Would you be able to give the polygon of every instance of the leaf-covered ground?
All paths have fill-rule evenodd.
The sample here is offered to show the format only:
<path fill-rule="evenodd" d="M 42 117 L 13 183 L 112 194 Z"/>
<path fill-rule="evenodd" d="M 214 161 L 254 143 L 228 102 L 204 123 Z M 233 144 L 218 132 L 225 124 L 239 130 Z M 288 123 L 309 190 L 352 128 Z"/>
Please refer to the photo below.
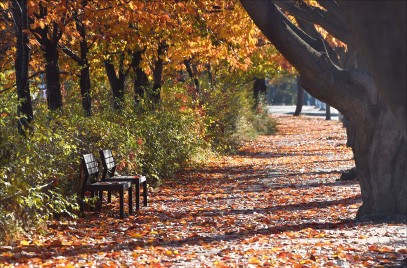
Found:
<path fill-rule="evenodd" d="M 174 180 L 149 193 L 149 206 L 142 209 L 139 215 L 131 216 L 123 220 L 117 219 L 117 202 L 103 206 L 102 214 L 87 212 L 86 218 L 70 221 L 51 221 L 46 232 L 29 236 L 20 240 L 13 246 L 0 248 L 0 266 L 97 267 L 318 267 L 354 267 L 407 266 L 407 230 L 405 224 L 357 223 L 353 219 L 361 202 L 359 185 L 355 182 L 337 182 L 340 172 L 353 167 L 352 152 L 345 146 L 346 140 L 345 132 L 339 122 L 306 117 L 279 116 L 279 132 L 273 136 L 261 136 L 255 141 L 245 144 L 236 155 L 211 160 L 209 164 L 199 169 L 185 171 Z"/>

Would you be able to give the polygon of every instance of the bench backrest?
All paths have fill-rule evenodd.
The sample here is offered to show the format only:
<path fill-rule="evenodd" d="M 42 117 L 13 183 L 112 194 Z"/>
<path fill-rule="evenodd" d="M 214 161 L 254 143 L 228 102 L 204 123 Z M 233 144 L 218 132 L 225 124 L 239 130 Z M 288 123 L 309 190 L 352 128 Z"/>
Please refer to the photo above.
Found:
<path fill-rule="evenodd" d="M 83 163 L 84 173 L 85 177 L 83 181 L 83 187 L 87 184 L 96 182 L 98 179 L 99 172 L 98 163 L 93 153 L 88 153 L 90 154 L 84 154 L 82 157 L 82 165 Z"/>
<path fill-rule="evenodd" d="M 106 179 L 108 177 L 113 177 L 115 173 L 116 166 L 112 153 L 113 152 L 109 149 L 105 149 L 107 150 L 101 150 L 99 151 L 100 155 L 101 160 L 102 158 L 103 171 L 102 180 Z"/>

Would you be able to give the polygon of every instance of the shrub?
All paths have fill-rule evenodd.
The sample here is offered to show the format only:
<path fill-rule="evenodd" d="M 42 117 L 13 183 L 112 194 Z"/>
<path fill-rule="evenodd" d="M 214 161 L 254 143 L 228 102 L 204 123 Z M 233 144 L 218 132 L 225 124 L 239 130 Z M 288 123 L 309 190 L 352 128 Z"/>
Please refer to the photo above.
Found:
<path fill-rule="evenodd" d="M 225 83 L 213 89 L 206 89 L 206 93 L 202 102 L 205 103 L 205 121 L 207 128 L 207 138 L 215 151 L 222 153 L 234 151 L 240 145 L 242 141 L 253 139 L 259 134 L 273 134 L 276 128 L 276 124 L 274 119 L 268 115 L 267 111 L 264 104 L 260 105 L 258 109 L 254 111 L 251 108 L 254 102 L 252 95 L 252 88 L 245 86 L 238 86 Z"/>
<path fill-rule="evenodd" d="M 79 168 L 82 154 L 92 152 L 97 156 L 100 149 L 111 148 L 117 160 L 118 170 L 124 173 L 142 173 L 148 176 L 150 185 L 158 185 L 165 179 L 171 178 L 175 172 L 189 163 L 192 158 L 210 148 L 218 152 L 232 151 L 242 140 L 252 138 L 258 133 L 270 133 L 276 126 L 264 110 L 258 113 L 253 113 L 250 89 L 231 86 L 224 83 L 216 87 L 203 86 L 200 96 L 183 85 L 167 87 L 162 90 L 162 101 L 159 108 L 147 105 L 137 113 L 131 102 L 126 104 L 122 111 L 115 111 L 106 105 L 107 101 L 98 100 L 98 105 L 91 117 L 84 117 L 80 104 L 73 99 L 67 101 L 64 108 L 65 112 L 48 112 L 44 102 L 36 103 L 35 119 L 31 126 L 33 131 L 25 137 L 17 133 L 16 122 L 17 101 L 14 95 L 1 95 L 0 100 L 4 105 L 0 113 L 0 158 L 0 240 L 8 241 L 22 232 L 39 225 L 55 215 L 67 215 L 74 218 L 78 208 L 77 195 L 80 187 Z"/>
<path fill-rule="evenodd" d="M 65 185 L 71 185 L 66 181 L 73 177 L 72 162 L 75 147 L 70 144 L 60 132 L 57 127 L 58 121 L 50 121 L 45 117 L 37 117 L 32 127 L 34 131 L 26 137 L 18 134 L 16 129 L 17 117 L 13 111 L 17 108 L 14 100 L 5 110 L 11 108 L 7 116 L 2 118 L 1 148 L 0 189 L 1 193 L 0 212 L 0 238 L 4 241 L 12 238 L 20 232 L 43 222 L 53 215 L 64 213 L 71 215 L 76 206 L 75 195 L 67 194 Z"/>

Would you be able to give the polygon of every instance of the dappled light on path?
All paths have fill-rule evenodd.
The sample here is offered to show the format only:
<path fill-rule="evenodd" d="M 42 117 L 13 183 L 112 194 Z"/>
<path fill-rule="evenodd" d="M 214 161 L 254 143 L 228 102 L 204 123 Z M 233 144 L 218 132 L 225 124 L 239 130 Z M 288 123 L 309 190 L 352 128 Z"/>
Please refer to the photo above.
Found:
<path fill-rule="evenodd" d="M 353 167 L 352 153 L 346 146 L 345 132 L 340 122 L 304 117 L 279 116 L 279 132 L 273 136 L 261 136 L 254 141 L 248 142 L 234 155 L 214 159 L 203 167 L 185 170 L 174 179 L 153 190 L 149 197 L 149 206 L 142 208 L 140 214 L 117 220 L 117 202 L 103 206 L 102 213 L 87 213 L 87 217 L 76 220 L 50 222 L 46 234 L 26 236 L 13 247 L 2 247 L 0 253 L 0 268 L 3 264 L 15 266 L 23 265 L 59 267 L 115 267 L 121 265 L 125 267 L 327 267 L 372 267 L 380 265 L 403 265 L 407 256 L 405 223 L 384 224 L 352 221 L 361 202 L 359 184 L 355 181 L 337 181 L 342 171 Z"/>

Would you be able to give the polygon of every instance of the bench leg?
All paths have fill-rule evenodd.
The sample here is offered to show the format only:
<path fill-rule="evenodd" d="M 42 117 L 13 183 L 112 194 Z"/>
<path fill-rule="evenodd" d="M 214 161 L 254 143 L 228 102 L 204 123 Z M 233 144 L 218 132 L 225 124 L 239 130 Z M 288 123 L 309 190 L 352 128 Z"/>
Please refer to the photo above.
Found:
<path fill-rule="evenodd" d="M 136 207 L 137 212 L 138 212 L 140 208 L 140 203 L 139 205 L 140 201 L 139 199 L 140 193 L 140 187 L 139 183 L 136 183 Z"/>
<path fill-rule="evenodd" d="M 120 192 L 120 218 L 122 218 L 123 220 L 124 216 L 124 192 L 122 189 Z"/>
<path fill-rule="evenodd" d="M 143 196 L 144 206 L 147 206 L 147 181 L 143 182 Z"/>
<path fill-rule="evenodd" d="M 111 191 L 108 191 L 108 198 L 107 202 L 110 203 L 111 203 Z"/>
<path fill-rule="evenodd" d="M 103 191 L 99 191 L 99 197 L 97 205 L 97 210 L 100 211 L 101 211 L 101 208 L 103 200 Z"/>
<path fill-rule="evenodd" d="M 132 215 L 133 213 L 133 207 L 132 198 L 133 200 L 132 196 L 132 192 L 133 190 L 131 186 L 128 190 L 128 201 L 129 211 L 129 215 Z"/>
<path fill-rule="evenodd" d="M 95 196 L 95 192 L 91 191 L 93 192 L 90 192 L 90 196 L 93 200 Z M 94 212 L 95 208 L 94 204 L 91 204 L 90 209 L 92 212 L 93 210 Z M 96 211 L 97 209 L 97 204 L 95 204 L 96 206 Z"/>
<path fill-rule="evenodd" d="M 81 193 L 80 200 L 80 205 L 79 203 L 80 209 L 81 218 L 82 217 L 84 217 L 84 203 L 85 193 L 83 193 L 85 192 Z"/>

